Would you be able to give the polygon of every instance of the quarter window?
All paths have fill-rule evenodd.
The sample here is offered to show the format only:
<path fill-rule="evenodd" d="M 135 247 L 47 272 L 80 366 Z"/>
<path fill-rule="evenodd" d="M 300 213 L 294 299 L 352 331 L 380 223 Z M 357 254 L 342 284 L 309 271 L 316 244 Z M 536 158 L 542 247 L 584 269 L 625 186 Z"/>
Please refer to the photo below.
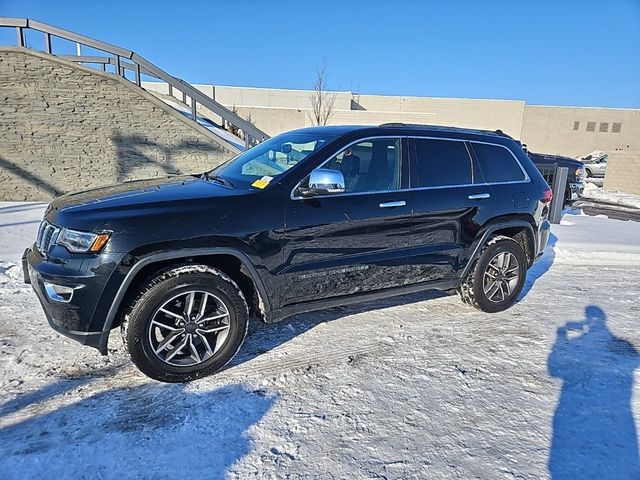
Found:
<path fill-rule="evenodd" d="M 347 193 L 396 190 L 400 188 L 401 176 L 401 140 L 397 138 L 380 138 L 363 141 L 349 146 L 327 162 L 323 167 L 339 170 L 343 173 Z"/>
<path fill-rule="evenodd" d="M 473 183 L 471 161 L 465 143 L 461 141 L 456 141 L 433 139 L 415 139 L 417 180 L 418 187 L 436 187 L 472 184 Z"/>
<path fill-rule="evenodd" d="M 476 155 L 482 177 L 486 183 L 497 183 L 515 181 L 521 181 L 525 179 L 525 175 L 519 165 L 512 153 L 507 148 L 495 145 L 478 143 L 472 143 L 473 149 Z"/>

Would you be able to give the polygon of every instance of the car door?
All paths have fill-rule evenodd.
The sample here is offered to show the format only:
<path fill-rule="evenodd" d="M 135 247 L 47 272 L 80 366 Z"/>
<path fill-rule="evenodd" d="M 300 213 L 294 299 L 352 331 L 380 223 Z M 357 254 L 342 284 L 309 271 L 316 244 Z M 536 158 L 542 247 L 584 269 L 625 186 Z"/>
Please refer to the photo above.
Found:
<path fill-rule="evenodd" d="M 410 227 L 410 241 L 408 257 L 407 280 L 414 283 L 454 279 L 467 262 L 468 248 L 475 238 L 483 223 L 489 219 L 495 209 L 495 201 L 490 186 L 476 182 L 478 177 L 465 140 L 438 138 L 414 138 L 410 140 L 412 196 L 410 200 L 414 211 Z"/>
<path fill-rule="evenodd" d="M 409 222 L 411 215 L 410 192 L 402 189 L 408 182 L 406 143 L 399 138 L 381 137 L 357 141 L 326 161 L 321 167 L 341 170 L 345 179 L 346 189 L 344 193 L 305 197 L 295 188 L 287 204 L 285 220 L 283 271 L 287 290 L 283 296 L 283 305 L 316 300 L 398 286 L 403 284 L 409 235 Z M 302 186 L 309 179 L 301 181 Z"/>
<path fill-rule="evenodd" d="M 607 163 L 607 157 L 601 157 L 594 165 L 595 169 L 595 173 L 599 176 L 605 176 L 606 169 Z"/>

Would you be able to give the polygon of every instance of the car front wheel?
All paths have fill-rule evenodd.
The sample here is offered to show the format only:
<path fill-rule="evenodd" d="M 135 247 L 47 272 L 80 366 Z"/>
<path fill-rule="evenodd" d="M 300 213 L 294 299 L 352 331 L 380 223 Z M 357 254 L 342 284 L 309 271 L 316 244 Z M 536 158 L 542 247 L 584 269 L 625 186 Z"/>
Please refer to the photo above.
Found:
<path fill-rule="evenodd" d="M 495 236 L 487 243 L 473 267 L 458 289 L 459 294 L 464 302 L 486 312 L 492 313 L 505 310 L 514 304 L 524 285 L 527 269 L 527 260 L 526 255 L 519 243 L 511 238 L 503 236 Z"/>
<path fill-rule="evenodd" d="M 134 364 L 149 377 L 163 382 L 184 382 L 214 373 L 231 360 L 240 347 L 246 334 L 248 323 L 248 308 L 241 290 L 230 278 L 220 271 L 205 265 L 185 265 L 160 272 L 145 285 L 138 296 L 131 304 L 122 327 L 123 337 L 129 354 Z"/>

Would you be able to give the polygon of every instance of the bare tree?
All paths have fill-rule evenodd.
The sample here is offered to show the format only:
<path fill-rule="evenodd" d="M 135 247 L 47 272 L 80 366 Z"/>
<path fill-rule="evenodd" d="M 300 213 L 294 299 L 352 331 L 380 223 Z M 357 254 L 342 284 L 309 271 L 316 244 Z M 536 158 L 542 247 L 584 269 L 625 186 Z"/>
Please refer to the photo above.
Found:
<path fill-rule="evenodd" d="M 311 110 L 308 114 L 309 118 L 314 125 L 318 126 L 322 126 L 326 125 L 332 113 L 337 93 L 328 91 L 327 86 L 327 79 L 326 64 L 323 63 L 322 67 L 316 69 L 316 77 L 313 90 L 310 97 Z"/>
<path fill-rule="evenodd" d="M 227 130 L 232 134 L 236 136 L 239 136 L 239 131 L 238 127 L 228 122 L 227 123 Z M 238 115 L 238 110 L 235 104 L 235 102 L 232 107 L 231 112 L 237 115 Z"/>
<path fill-rule="evenodd" d="M 226 130 L 232 134 L 236 136 L 244 139 L 245 133 L 240 130 L 237 126 L 227 121 L 226 124 Z M 255 127 L 255 122 L 254 122 L 250 113 L 243 118 L 249 123 Z M 239 112 L 237 107 L 234 103 L 231 109 L 231 112 L 242 117 Z"/>

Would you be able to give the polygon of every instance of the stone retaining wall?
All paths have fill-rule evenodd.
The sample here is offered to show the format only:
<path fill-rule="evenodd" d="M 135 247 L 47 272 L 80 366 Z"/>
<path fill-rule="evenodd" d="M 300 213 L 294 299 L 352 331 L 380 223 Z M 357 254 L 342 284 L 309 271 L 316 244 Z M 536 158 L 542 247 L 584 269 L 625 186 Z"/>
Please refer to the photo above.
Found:
<path fill-rule="evenodd" d="M 48 200 L 62 193 L 121 182 L 126 180 L 163 176 L 167 174 L 200 172 L 224 161 L 236 153 L 236 149 L 207 130 L 194 124 L 158 99 L 127 80 L 42 53 L 16 47 L 0 47 L 0 200 Z"/>

